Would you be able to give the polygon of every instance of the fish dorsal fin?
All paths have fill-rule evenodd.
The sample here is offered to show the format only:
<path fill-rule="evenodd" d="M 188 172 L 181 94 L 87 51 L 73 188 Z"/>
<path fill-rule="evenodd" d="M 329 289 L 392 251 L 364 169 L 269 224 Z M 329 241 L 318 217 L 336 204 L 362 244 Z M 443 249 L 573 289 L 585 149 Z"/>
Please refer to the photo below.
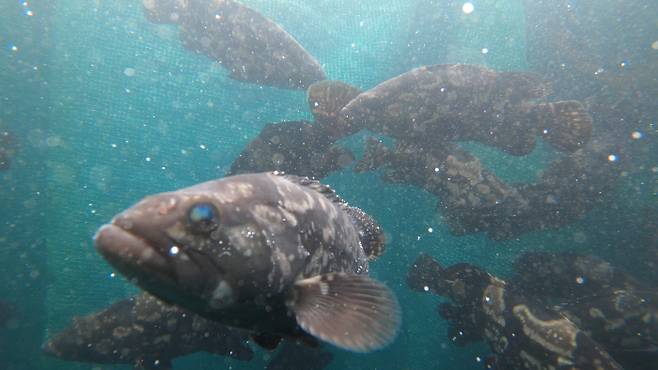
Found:
<path fill-rule="evenodd" d="M 367 276 L 341 273 L 330 273 L 298 281 L 295 285 L 293 297 L 289 303 L 300 327 L 312 335 L 341 348 L 357 352 L 368 352 L 382 348 L 392 342 L 395 338 L 401 321 L 399 305 L 394 295 L 387 287 Z"/>
<path fill-rule="evenodd" d="M 377 222 L 368 214 L 359 208 L 350 206 L 345 206 L 344 209 L 351 217 L 357 228 L 359 233 L 359 237 L 364 251 L 370 260 L 372 260 L 382 255 L 385 249 L 385 238 L 383 230 Z"/>
<path fill-rule="evenodd" d="M 277 170 L 273 174 L 282 176 L 288 180 L 294 183 L 314 190 L 323 195 L 328 199 L 334 203 L 344 206 L 348 203 L 340 197 L 330 186 L 321 183 L 317 180 L 308 177 L 286 174 Z"/>

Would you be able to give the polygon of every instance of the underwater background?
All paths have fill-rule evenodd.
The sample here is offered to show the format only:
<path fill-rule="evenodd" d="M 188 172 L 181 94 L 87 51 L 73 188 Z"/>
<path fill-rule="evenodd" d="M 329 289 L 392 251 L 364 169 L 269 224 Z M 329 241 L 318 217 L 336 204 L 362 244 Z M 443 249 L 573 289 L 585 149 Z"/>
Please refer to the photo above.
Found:
<path fill-rule="evenodd" d="M 16 305 L 16 318 L 0 331 L 0 369 L 127 369 L 131 367 L 63 362 L 40 354 L 44 339 L 66 326 L 73 316 L 91 313 L 139 291 L 110 268 L 93 247 L 92 238 L 98 227 L 147 194 L 176 189 L 223 176 L 243 148 L 267 123 L 311 118 L 304 91 L 291 91 L 230 80 L 226 72 L 205 57 L 181 48 L 176 27 L 147 22 L 140 1 L 0 1 L 0 128 L 12 131 L 18 146 L 10 170 L 0 172 L 0 298 Z M 386 232 L 388 246 L 385 254 L 371 265 L 371 274 L 394 290 L 403 308 L 403 326 L 395 343 L 379 352 L 361 355 L 335 349 L 330 369 L 483 369 L 481 361 L 489 352 L 485 344 L 457 347 L 446 336 L 447 323 L 436 314 L 437 298 L 411 292 L 404 281 L 409 267 L 420 252 L 427 252 L 446 264 L 469 261 L 503 277 L 511 272 L 513 259 L 527 250 L 564 250 L 595 254 L 609 260 L 655 286 L 658 274 L 645 260 L 642 231 L 646 208 L 657 207 L 658 171 L 658 81 L 658 3 L 634 1 L 473 1 L 474 12 L 464 13 L 464 1 L 412 0 L 243 0 L 248 5 L 279 23 L 322 63 L 329 79 L 341 80 L 366 89 L 417 66 L 444 63 L 472 63 L 503 71 L 530 70 L 550 74 L 561 99 L 585 99 L 595 92 L 620 98 L 627 112 L 626 120 L 594 121 L 594 130 L 613 130 L 625 148 L 624 172 L 610 195 L 583 218 L 562 228 L 530 232 L 508 241 L 492 241 L 480 233 L 454 237 L 436 211 L 436 197 L 413 186 L 384 184 L 376 173 L 357 174 L 348 168 L 324 178 L 343 198 L 374 216 Z M 479 144 L 464 145 L 504 181 L 533 182 L 556 154 L 543 144 L 527 157 L 513 157 Z M 246 363 L 200 353 L 173 361 L 176 369 L 262 369 L 270 355 L 259 349 L 254 360 Z M 358 156 L 367 136 L 359 133 L 345 142 Z M 553 66 L 561 60 L 568 60 L 569 78 L 560 75 Z M 588 48 L 572 49 L 571 37 L 583 41 Z M 570 19 L 554 9 L 568 4 Z M 597 77 L 599 71 L 619 78 L 607 80 Z M 530 13 L 538 16 L 536 24 L 528 24 Z"/>

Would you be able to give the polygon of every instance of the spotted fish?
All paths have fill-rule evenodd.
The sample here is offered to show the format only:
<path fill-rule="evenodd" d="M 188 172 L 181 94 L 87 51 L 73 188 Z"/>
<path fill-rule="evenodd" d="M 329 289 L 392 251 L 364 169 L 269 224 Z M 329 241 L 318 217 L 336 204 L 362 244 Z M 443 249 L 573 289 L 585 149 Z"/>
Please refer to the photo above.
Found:
<path fill-rule="evenodd" d="M 618 363 L 592 339 L 567 318 L 559 313 L 533 301 L 510 288 L 506 282 L 473 265 L 463 263 L 444 268 L 434 259 L 426 255 L 421 255 L 411 267 L 407 280 L 410 287 L 416 291 L 429 292 L 450 298 L 454 303 L 440 306 L 440 313 L 454 326 L 450 333 L 464 333 L 467 337 L 452 339 L 462 344 L 479 339 L 486 341 L 495 355 L 488 362 L 488 367 L 503 370 L 513 369 L 518 370 L 548 370 L 559 369 L 582 370 L 602 370 L 623 369 Z"/>
<path fill-rule="evenodd" d="M 423 143 L 428 146 L 447 141 L 476 141 L 496 147 L 514 155 L 525 155 L 533 150 L 537 136 L 541 136 L 559 150 L 570 152 L 575 151 L 587 142 L 591 133 L 592 121 L 582 104 L 576 101 L 568 101 L 537 103 L 537 99 L 542 99 L 548 94 L 548 86 L 536 75 L 524 72 L 497 72 L 477 65 L 450 64 L 419 67 L 384 82 L 371 89 L 360 94 L 342 109 L 341 114 L 349 125 L 363 128 L 401 140 Z"/>
<path fill-rule="evenodd" d="M 229 71 L 229 76 L 236 80 L 289 89 L 305 89 L 312 83 L 326 79 L 321 64 L 303 48 L 292 36 L 276 23 L 258 12 L 236 1 L 228 0 L 142 0 L 148 19 L 156 23 L 173 23 L 179 26 L 181 39 L 184 47 L 204 55 L 218 62 Z"/>
<path fill-rule="evenodd" d="M 138 369 L 171 369 L 173 358 L 203 351 L 246 361 L 252 360 L 253 353 L 246 343 L 249 334 L 243 330 L 234 329 L 206 319 L 175 306 L 166 304 L 150 295 L 145 293 L 117 302 L 109 307 L 91 315 L 75 318 L 70 326 L 56 334 L 44 344 L 43 351 L 47 354 L 65 360 L 83 362 L 117 364 L 124 363 L 133 365 Z"/>
<path fill-rule="evenodd" d="M 514 262 L 517 276 L 513 283 L 524 293 L 548 304 L 554 304 L 556 309 L 569 318 L 598 342 L 620 363 L 630 369 L 652 369 L 641 364 L 658 364 L 658 290 L 644 285 L 624 271 L 599 257 L 568 252 L 530 252 L 523 255 Z"/>
<path fill-rule="evenodd" d="M 328 187 L 310 179 L 273 172 L 233 176 L 166 193 L 150 196 L 115 217 L 111 223 L 100 228 L 95 237 L 96 247 L 111 265 L 144 289 L 165 300 L 222 323 L 251 330 L 256 341 L 267 348 L 275 348 L 279 337 L 291 337 L 310 342 L 320 339 L 345 349 L 364 352 L 381 348 L 393 341 L 400 323 L 399 306 L 392 292 L 382 284 L 368 276 L 368 259 L 382 253 L 384 242 L 381 229 L 372 218 L 359 209 L 349 206 Z"/>

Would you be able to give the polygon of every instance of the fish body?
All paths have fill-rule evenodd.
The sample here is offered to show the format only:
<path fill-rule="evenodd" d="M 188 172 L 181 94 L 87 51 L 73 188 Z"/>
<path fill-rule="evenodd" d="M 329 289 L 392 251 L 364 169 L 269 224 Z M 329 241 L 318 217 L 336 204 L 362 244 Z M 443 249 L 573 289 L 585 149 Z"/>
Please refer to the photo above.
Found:
<path fill-rule="evenodd" d="M 180 308 L 165 303 L 146 293 L 117 302 L 105 309 L 90 315 L 74 319 L 71 325 L 53 336 L 43 345 L 43 350 L 46 354 L 70 361 L 116 364 L 122 363 L 133 364 L 136 368 L 151 369 L 171 369 L 171 359 L 197 352 L 203 351 L 246 361 L 252 360 L 253 353 L 246 343 L 248 336 L 247 332 L 225 326 L 206 319 Z"/>
<path fill-rule="evenodd" d="M 351 152 L 341 147 L 328 138 L 328 133 L 321 124 L 302 121 L 292 121 L 266 125 L 257 136 L 247 146 L 233 163 L 228 174 L 230 175 L 277 170 L 292 174 L 320 179 L 325 177 L 331 172 L 342 169 L 351 163 L 354 158 Z"/>
<path fill-rule="evenodd" d="M 609 351 L 615 359 L 629 368 L 637 368 L 638 358 L 656 364 L 658 360 L 658 291 L 645 286 L 623 270 L 596 256 L 565 252 L 530 252 L 521 256 L 515 263 L 517 278 L 514 283 L 519 290 L 536 299 L 552 305 L 575 323 Z"/>
<path fill-rule="evenodd" d="M 115 217 L 112 222 L 99 230 L 95 238 L 96 248 L 115 268 L 146 290 L 165 300 L 222 323 L 250 330 L 259 338 L 272 344 L 274 337 L 315 337 L 353 351 L 368 351 L 380 348 L 392 341 L 399 325 L 399 308 L 394 296 L 385 286 L 368 277 L 368 258 L 380 254 L 383 247 L 382 231 L 373 219 L 357 208 L 349 206 L 328 187 L 310 179 L 270 172 L 232 176 L 172 192 L 150 196 Z"/>
<path fill-rule="evenodd" d="M 218 62 L 229 71 L 229 76 L 236 80 L 289 89 L 305 89 L 313 83 L 326 78 L 322 67 L 317 60 L 306 51 L 292 36 L 276 23 L 255 10 L 235 1 L 229 0 L 144 0 L 144 7 L 147 14 L 147 18 L 157 23 L 174 23 L 179 26 L 184 47 L 205 55 Z"/>
<path fill-rule="evenodd" d="M 548 95 L 548 87 L 536 74 L 522 72 L 498 72 L 476 65 L 451 64 L 419 67 L 382 83 L 356 97 L 342 109 L 341 114 L 350 125 L 363 128 L 401 140 L 425 143 L 428 147 L 444 141 L 476 141 L 496 147 L 514 155 L 526 155 L 534 149 L 536 137 L 541 135 L 557 149 L 569 152 L 575 151 L 587 142 L 591 133 L 592 121 L 582 105 L 574 101 L 539 103 L 535 101 Z"/>
<path fill-rule="evenodd" d="M 352 134 L 338 117 L 342 107 L 359 94 L 360 90 L 343 82 L 325 80 L 311 85 L 306 92 L 309 108 L 315 119 L 314 123 L 303 121 L 292 121 L 267 124 L 239 155 L 230 168 L 228 175 L 278 170 L 290 174 L 320 179 L 326 177 L 329 173 L 347 167 L 354 159 L 353 153 L 339 145 L 336 141 Z"/>
<path fill-rule="evenodd" d="M 530 299 L 510 288 L 506 282 L 473 265 L 462 263 L 445 268 L 429 256 L 424 255 L 418 258 L 412 267 L 408 276 L 408 283 L 411 288 L 418 291 L 427 291 L 450 298 L 453 303 L 448 306 L 443 305 L 439 312 L 452 323 L 451 334 L 463 332 L 467 337 L 453 339 L 464 344 L 479 338 L 486 341 L 496 356 L 489 364 L 490 368 L 503 369 L 558 369 L 585 370 L 622 369 L 620 365 L 597 343 L 571 321 L 560 313 Z"/>

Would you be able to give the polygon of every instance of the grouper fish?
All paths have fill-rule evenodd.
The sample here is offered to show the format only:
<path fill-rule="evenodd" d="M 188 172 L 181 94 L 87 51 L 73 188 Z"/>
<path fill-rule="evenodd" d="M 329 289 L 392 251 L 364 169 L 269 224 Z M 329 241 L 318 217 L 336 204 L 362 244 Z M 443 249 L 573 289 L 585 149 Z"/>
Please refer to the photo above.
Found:
<path fill-rule="evenodd" d="M 329 187 L 309 179 L 275 172 L 233 176 L 166 193 L 150 196 L 115 217 L 112 222 L 100 228 L 95 237 L 96 248 L 113 267 L 147 291 L 166 301 L 225 324 L 250 330 L 256 342 L 266 348 L 275 348 L 280 338 L 284 337 L 315 345 L 319 339 L 351 351 L 366 352 L 381 348 L 393 341 L 400 323 L 399 305 L 393 293 L 384 285 L 368 276 L 368 260 L 382 253 L 384 245 L 383 232 L 376 222 L 360 209 L 349 206 Z"/>
<path fill-rule="evenodd" d="M 100 311 L 83 317 L 75 317 L 70 325 L 50 338 L 42 348 L 45 354 L 69 361 L 115 364 L 132 364 L 135 369 L 164 370 L 173 368 L 172 359 L 201 351 L 229 357 L 247 362 L 253 358 L 253 353 L 247 344 L 248 335 L 246 331 L 228 327 L 206 319 L 175 306 L 169 305 L 146 293 L 119 301 Z"/>

